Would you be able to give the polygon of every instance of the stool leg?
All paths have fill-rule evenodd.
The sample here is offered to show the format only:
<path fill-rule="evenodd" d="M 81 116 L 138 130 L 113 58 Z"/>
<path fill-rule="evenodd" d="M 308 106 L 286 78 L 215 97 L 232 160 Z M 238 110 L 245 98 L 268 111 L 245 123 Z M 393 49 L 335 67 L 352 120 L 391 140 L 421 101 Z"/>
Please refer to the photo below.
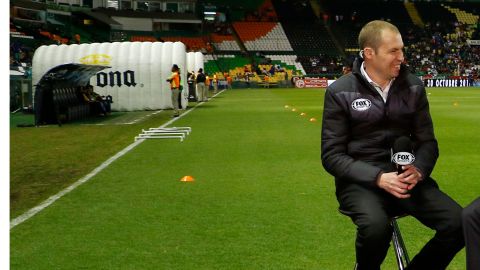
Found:
<path fill-rule="evenodd" d="M 393 218 L 391 222 L 391 223 L 393 230 L 392 240 L 399 270 L 403 270 L 407 267 L 410 262 L 407 251 L 398 226 L 397 222 L 395 218 Z"/>

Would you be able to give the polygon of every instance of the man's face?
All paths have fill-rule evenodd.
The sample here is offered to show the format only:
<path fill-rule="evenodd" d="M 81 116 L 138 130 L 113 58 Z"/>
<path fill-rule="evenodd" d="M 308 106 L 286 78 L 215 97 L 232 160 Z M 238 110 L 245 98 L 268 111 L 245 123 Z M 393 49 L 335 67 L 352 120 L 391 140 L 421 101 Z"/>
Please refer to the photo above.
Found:
<path fill-rule="evenodd" d="M 401 35 L 398 33 L 393 32 L 389 30 L 384 30 L 382 34 L 382 39 L 379 47 L 375 50 L 372 48 L 364 48 L 372 51 L 365 51 L 369 64 L 367 67 L 367 71 L 374 72 L 377 78 L 383 80 L 390 80 L 395 77 L 399 76 L 400 66 L 404 60 L 403 49 L 404 46 Z"/>

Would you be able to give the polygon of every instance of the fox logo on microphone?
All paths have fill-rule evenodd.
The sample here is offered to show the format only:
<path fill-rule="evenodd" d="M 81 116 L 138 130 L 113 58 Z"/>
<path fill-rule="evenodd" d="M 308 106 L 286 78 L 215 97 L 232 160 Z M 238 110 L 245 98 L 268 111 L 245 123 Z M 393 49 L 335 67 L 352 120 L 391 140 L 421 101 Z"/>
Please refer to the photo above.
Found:
<path fill-rule="evenodd" d="M 396 152 L 392 157 L 392 162 L 393 162 L 399 165 L 407 165 L 411 164 L 415 161 L 415 157 L 412 153 L 406 152 Z"/>

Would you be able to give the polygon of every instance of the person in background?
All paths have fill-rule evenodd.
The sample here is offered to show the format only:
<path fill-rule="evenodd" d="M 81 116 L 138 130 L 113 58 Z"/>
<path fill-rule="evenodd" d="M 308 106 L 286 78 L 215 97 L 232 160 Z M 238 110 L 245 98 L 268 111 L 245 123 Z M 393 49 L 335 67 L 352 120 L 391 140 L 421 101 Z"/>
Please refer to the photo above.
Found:
<path fill-rule="evenodd" d="M 247 73 L 244 73 L 245 82 L 246 82 L 248 88 L 250 88 L 251 84 L 250 86 L 250 74 L 252 73 L 248 72 L 245 72 Z"/>
<path fill-rule="evenodd" d="M 250 70 L 248 66 L 249 65 L 244 65 L 244 74 L 246 74 L 250 72 Z"/>
<path fill-rule="evenodd" d="M 270 76 L 268 75 L 264 75 L 264 88 L 269 88 Z"/>
<path fill-rule="evenodd" d="M 437 232 L 411 261 L 408 270 L 444 270 L 455 256 L 464 246 L 461 218 L 462 209 L 460 205 L 440 190 L 435 180 L 430 177 L 439 155 L 438 144 L 435 136 L 425 89 L 422 81 L 410 72 L 404 64 L 403 43 L 401 35 L 397 27 L 387 22 L 378 20 L 367 23 L 361 30 L 358 39 L 362 57 L 355 60 L 352 72 L 343 76 L 327 88 L 325 95 L 322 128 L 322 163 L 326 170 L 335 177 L 336 194 L 341 210 L 349 216 L 357 227 L 356 244 L 356 269 L 378 270 L 386 257 L 392 235 L 391 216 L 398 214 L 408 214 Z M 407 136 L 412 142 L 416 159 L 412 164 L 403 166 L 403 172 L 398 173 L 391 159 L 391 150 L 394 142 L 401 136 Z"/>
<path fill-rule="evenodd" d="M 80 44 L 81 42 L 81 36 L 77 33 L 76 35 L 75 33 L 73 40 L 75 44 Z"/>
<path fill-rule="evenodd" d="M 80 87 L 80 94 L 81 94 L 84 101 L 90 104 L 92 109 L 93 107 L 93 111 L 98 113 L 100 116 L 104 116 L 108 113 L 110 112 L 110 105 L 109 101 L 105 100 L 98 94 L 93 91 L 93 87 L 92 85 L 88 85 L 84 87 Z"/>
<path fill-rule="evenodd" d="M 210 90 L 210 82 L 211 82 L 210 78 L 206 72 L 205 75 L 206 77 L 205 84 L 207 92 Z"/>
<path fill-rule="evenodd" d="M 261 74 L 265 75 L 269 75 L 269 72 L 265 69 L 267 68 L 263 68 L 261 72 Z"/>
<path fill-rule="evenodd" d="M 345 75 L 350 73 L 351 72 L 351 68 L 348 66 L 343 66 L 342 69 L 342 74 Z"/>
<path fill-rule="evenodd" d="M 172 95 L 171 96 L 172 103 L 174 111 L 173 117 L 178 117 L 179 115 L 179 98 L 181 90 L 180 83 L 180 70 L 177 64 L 174 64 L 171 70 L 172 74 L 171 75 L 166 81 L 170 83 L 170 87 Z"/>
<path fill-rule="evenodd" d="M 206 80 L 206 77 L 204 73 L 202 68 L 200 68 L 197 75 L 196 80 L 197 95 L 199 103 L 200 102 L 209 100 L 208 99 L 208 93 L 207 88 L 205 84 Z"/>
<path fill-rule="evenodd" d="M 227 85 L 227 89 L 232 89 L 232 82 L 233 84 L 232 77 L 228 74 L 226 75 Z"/>
<path fill-rule="evenodd" d="M 214 93 L 215 95 L 218 91 L 218 79 L 216 74 L 214 74 L 213 77 L 212 84 L 214 89 Z"/>
<path fill-rule="evenodd" d="M 193 71 L 187 73 L 187 77 L 188 93 L 188 97 L 189 101 L 197 101 L 198 99 L 198 95 L 196 92 L 195 82 L 196 80 L 195 72 Z"/>
<path fill-rule="evenodd" d="M 275 65 L 271 65 L 270 69 L 269 70 L 267 75 L 272 76 L 275 74 L 276 70 Z"/>

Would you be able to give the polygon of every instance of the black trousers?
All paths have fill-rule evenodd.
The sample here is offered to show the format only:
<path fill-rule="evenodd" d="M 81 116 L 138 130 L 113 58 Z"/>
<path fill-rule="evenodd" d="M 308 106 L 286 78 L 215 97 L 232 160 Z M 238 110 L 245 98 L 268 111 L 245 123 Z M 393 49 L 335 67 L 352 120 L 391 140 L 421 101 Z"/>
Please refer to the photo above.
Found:
<path fill-rule="evenodd" d="M 357 227 L 356 248 L 356 257 L 359 269 L 378 270 L 387 253 L 392 234 L 390 223 L 390 217 L 401 212 L 412 216 L 428 227 L 436 231 L 434 236 L 412 260 L 408 269 L 426 269 L 433 270 L 446 268 L 457 252 L 463 248 L 464 244 L 461 218 L 462 208 L 446 194 L 440 191 L 435 181 L 429 178 L 419 183 L 411 192 L 411 197 L 407 199 L 399 199 L 377 187 L 351 183 L 337 183 L 336 193 L 341 209 L 349 213 L 350 217 Z"/>
<path fill-rule="evenodd" d="M 463 210 L 462 217 L 464 234 L 465 238 L 466 246 L 466 252 L 467 270 L 476 270 L 480 269 L 480 197 L 479 197 Z"/>

